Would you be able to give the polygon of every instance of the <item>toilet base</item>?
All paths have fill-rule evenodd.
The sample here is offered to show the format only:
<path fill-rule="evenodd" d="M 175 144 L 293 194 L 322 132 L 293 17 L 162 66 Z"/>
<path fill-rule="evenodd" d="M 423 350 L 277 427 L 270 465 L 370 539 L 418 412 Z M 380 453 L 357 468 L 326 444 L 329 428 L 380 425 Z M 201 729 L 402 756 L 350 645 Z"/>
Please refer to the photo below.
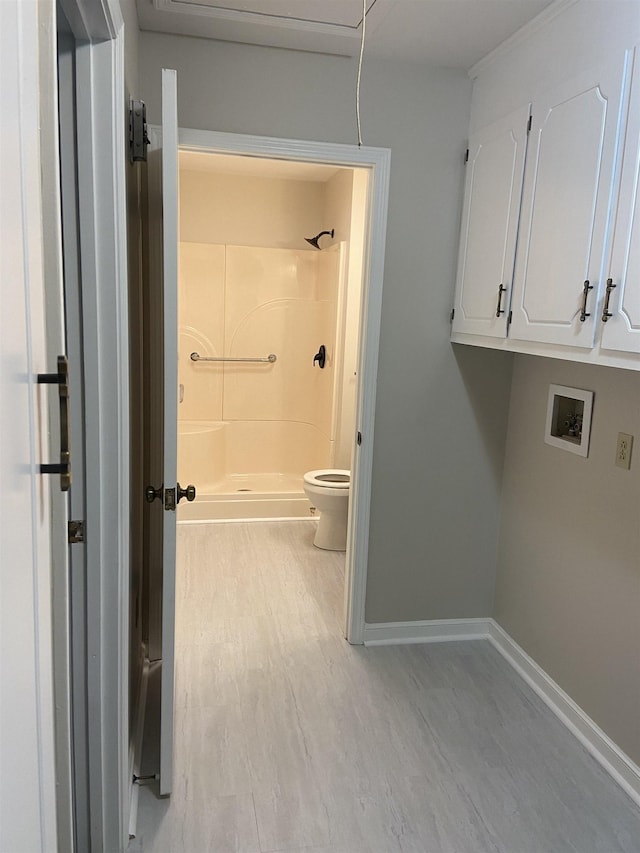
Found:
<path fill-rule="evenodd" d="M 347 518 L 346 513 L 333 513 L 325 511 L 321 512 L 313 544 L 317 547 L 324 550 L 341 551 L 346 551 L 347 531 Z"/>

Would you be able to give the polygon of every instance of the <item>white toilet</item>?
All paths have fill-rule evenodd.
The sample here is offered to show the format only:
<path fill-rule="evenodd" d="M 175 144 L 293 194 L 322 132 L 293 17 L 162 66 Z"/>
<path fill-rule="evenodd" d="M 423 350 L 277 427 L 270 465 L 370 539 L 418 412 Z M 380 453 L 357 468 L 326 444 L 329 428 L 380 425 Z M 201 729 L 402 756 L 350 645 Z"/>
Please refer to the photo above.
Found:
<path fill-rule="evenodd" d="M 339 469 L 323 469 L 309 472 L 304 474 L 304 491 L 311 504 L 319 510 L 321 514 L 313 544 L 320 549 L 342 551 L 346 550 L 348 508 L 350 484 L 350 471 Z"/>

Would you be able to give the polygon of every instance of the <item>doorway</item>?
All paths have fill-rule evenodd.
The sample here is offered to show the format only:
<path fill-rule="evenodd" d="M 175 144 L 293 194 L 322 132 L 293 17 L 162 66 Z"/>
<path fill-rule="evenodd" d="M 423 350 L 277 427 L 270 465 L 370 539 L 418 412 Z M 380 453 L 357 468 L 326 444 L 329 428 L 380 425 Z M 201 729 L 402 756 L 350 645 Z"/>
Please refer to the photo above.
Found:
<path fill-rule="evenodd" d="M 364 236 L 368 176 L 366 170 L 185 151 L 180 154 L 179 340 L 178 480 L 196 485 L 197 501 L 179 505 L 178 520 L 210 521 L 230 519 L 309 518 L 313 509 L 303 490 L 303 473 L 319 469 L 351 470 L 354 441 Z"/>
<path fill-rule="evenodd" d="M 152 144 L 146 176 L 148 200 L 148 280 L 145 361 L 149 372 L 148 393 L 150 435 L 147 443 L 149 468 L 145 496 L 149 506 L 148 599 L 149 660 L 158 663 L 159 694 L 147 707 L 147 713 L 158 707 L 159 738 L 150 738 L 159 749 L 159 789 L 163 795 L 172 791 L 174 682 L 176 586 L 175 564 L 176 506 L 191 491 L 177 483 L 178 355 L 178 151 L 331 166 L 335 169 L 365 170 L 367 179 L 366 211 L 364 215 L 361 313 L 358 343 L 355 416 L 351 439 L 353 457 L 346 557 L 346 580 L 340 590 L 345 601 L 345 617 L 334 638 L 341 643 L 340 633 L 351 643 L 363 643 L 364 614 L 375 399 L 390 155 L 388 150 L 221 134 L 177 129 L 176 72 L 164 68 L 162 78 L 163 104 L 163 128 L 148 128 Z M 205 544 L 210 556 L 217 552 L 215 544 Z M 150 681 L 150 698 L 155 694 Z M 235 581 L 242 586 L 242 574 Z M 152 731 L 145 719 L 145 731 Z"/>
<path fill-rule="evenodd" d="M 334 183 L 335 187 L 349 185 L 349 209 L 332 209 L 327 197 L 311 214 L 318 227 L 297 228 L 288 238 L 289 244 L 280 236 L 280 245 L 260 248 L 296 251 L 296 247 L 308 246 L 304 239 L 320 231 L 336 229 L 326 218 L 339 215 L 349 226 L 340 230 L 349 240 L 343 250 L 343 293 L 337 300 L 334 327 L 340 357 L 330 403 L 331 414 L 325 458 L 328 464 L 319 467 L 334 467 L 337 460 L 352 471 L 346 558 L 343 632 L 350 643 L 361 643 L 363 636 L 375 397 L 390 152 L 383 149 L 355 149 L 350 146 L 268 139 L 181 129 L 178 136 L 181 162 L 211 162 L 214 156 L 225 158 L 228 166 L 233 160 L 239 170 L 275 169 L 290 170 L 289 175 L 315 175 L 315 184 Z M 226 233 L 231 242 L 238 242 L 238 233 L 227 212 Z M 190 235 L 202 236 L 203 216 L 189 226 Z M 265 231 L 275 228 L 271 220 L 267 226 L 258 227 L 265 243 Z M 180 394 L 188 394 L 187 383 L 180 380 Z M 300 497 L 301 512 L 306 514 L 309 504 Z M 324 253 L 309 248 L 309 257 L 321 257 Z M 325 235 L 323 245 L 340 245 Z M 214 441 L 219 436 L 204 436 Z M 203 365 L 188 364 L 193 369 Z M 324 249 L 326 259 L 331 250 Z M 353 287 L 357 278 L 360 288 Z"/>

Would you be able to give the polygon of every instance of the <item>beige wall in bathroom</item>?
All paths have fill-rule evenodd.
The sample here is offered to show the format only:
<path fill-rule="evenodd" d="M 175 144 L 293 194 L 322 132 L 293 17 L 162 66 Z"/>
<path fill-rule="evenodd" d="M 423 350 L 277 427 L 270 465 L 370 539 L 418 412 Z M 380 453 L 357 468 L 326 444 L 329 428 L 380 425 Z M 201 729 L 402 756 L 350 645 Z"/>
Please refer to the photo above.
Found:
<path fill-rule="evenodd" d="M 309 249 L 303 238 L 315 236 L 323 228 L 325 185 L 320 182 L 191 171 L 180 169 L 180 239 L 187 242 L 235 245 Z"/>
<path fill-rule="evenodd" d="M 334 242 L 349 241 L 351 233 L 351 212 L 353 185 L 353 170 L 346 170 L 339 171 L 324 184 L 324 229 L 334 229 Z"/>
<path fill-rule="evenodd" d="M 335 229 L 334 243 L 335 249 L 343 251 L 342 285 L 338 300 L 335 357 L 335 367 L 336 383 L 334 402 L 332 431 L 334 438 L 330 463 L 331 467 L 351 469 L 351 450 L 355 420 L 355 382 L 345 384 L 346 363 L 352 361 L 349 357 L 353 348 L 353 340 L 358 338 L 358 317 L 355 318 L 355 327 L 348 325 L 347 308 L 347 301 L 354 284 L 349 275 L 349 258 L 361 254 L 360 248 L 352 245 L 351 237 L 354 173 L 351 169 L 337 172 L 326 184 L 325 199 L 325 220 L 331 228 Z M 351 422 L 344 422 L 343 413 L 351 413 Z"/>
<path fill-rule="evenodd" d="M 327 182 L 326 206 L 328 222 L 337 222 L 336 238 L 348 240 L 345 277 L 345 285 L 339 301 L 338 313 L 337 374 L 335 439 L 332 465 L 338 468 L 351 469 L 356 423 L 357 384 L 363 281 L 363 257 L 367 211 L 368 171 L 361 169 L 339 173 Z"/>

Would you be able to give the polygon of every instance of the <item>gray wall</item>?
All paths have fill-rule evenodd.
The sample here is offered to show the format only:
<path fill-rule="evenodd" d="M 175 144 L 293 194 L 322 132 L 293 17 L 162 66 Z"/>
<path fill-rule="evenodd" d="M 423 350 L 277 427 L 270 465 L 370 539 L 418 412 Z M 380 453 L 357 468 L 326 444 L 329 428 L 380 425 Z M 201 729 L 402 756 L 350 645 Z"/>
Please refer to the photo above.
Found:
<path fill-rule="evenodd" d="M 456 353 L 448 341 L 457 245 L 471 84 L 464 72 L 397 63 L 364 60 L 362 95 L 363 143 L 393 149 L 375 433 L 367 613 L 368 622 L 485 616 L 492 610 L 500 483 L 510 376 L 510 355 L 462 348 Z M 142 32 L 140 42 L 141 96 L 147 101 L 150 122 L 159 121 L 160 70 L 164 66 L 178 70 L 179 124 L 184 127 L 282 137 L 353 143 L 356 64 L 351 59 Z"/>
<path fill-rule="evenodd" d="M 139 31 L 138 21 L 135 0 L 118 0 L 124 23 L 125 65 L 125 85 L 132 98 L 140 98 L 137 93 L 139 77 L 139 63 L 138 59 Z"/>
<path fill-rule="evenodd" d="M 506 453 L 503 504 L 495 610 L 495 618 L 553 679 L 586 711 L 633 760 L 640 762 L 640 373 L 524 356 L 515 359 Z M 586 459 L 543 443 L 549 383 L 561 384 L 595 391 L 590 451 Z M 637 442 L 629 471 L 616 468 L 614 462 L 618 431 L 634 434 Z"/>
<path fill-rule="evenodd" d="M 630 472 L 613 467 L 617 431 L 632 433 L 640 441 L 640 375 L 624 371 L 523 356 L 516 357 L 509 422 L 495 611 L 495 618 L 558 683 L 632 758 L 640 760 L 640 443 Z M 480 72 L 474 84 L 471 126 L 474 131 L 519 107 L 562 78 L 568 78 L 640 41 L 640 3 L 623 0 L 582 0 L 566 7 L 545 29 L 539 29 Z M 586 460 L 543 444 L 543 432 L 549 383 L 575 386 L 596 391 L 591 454 Z"/>

